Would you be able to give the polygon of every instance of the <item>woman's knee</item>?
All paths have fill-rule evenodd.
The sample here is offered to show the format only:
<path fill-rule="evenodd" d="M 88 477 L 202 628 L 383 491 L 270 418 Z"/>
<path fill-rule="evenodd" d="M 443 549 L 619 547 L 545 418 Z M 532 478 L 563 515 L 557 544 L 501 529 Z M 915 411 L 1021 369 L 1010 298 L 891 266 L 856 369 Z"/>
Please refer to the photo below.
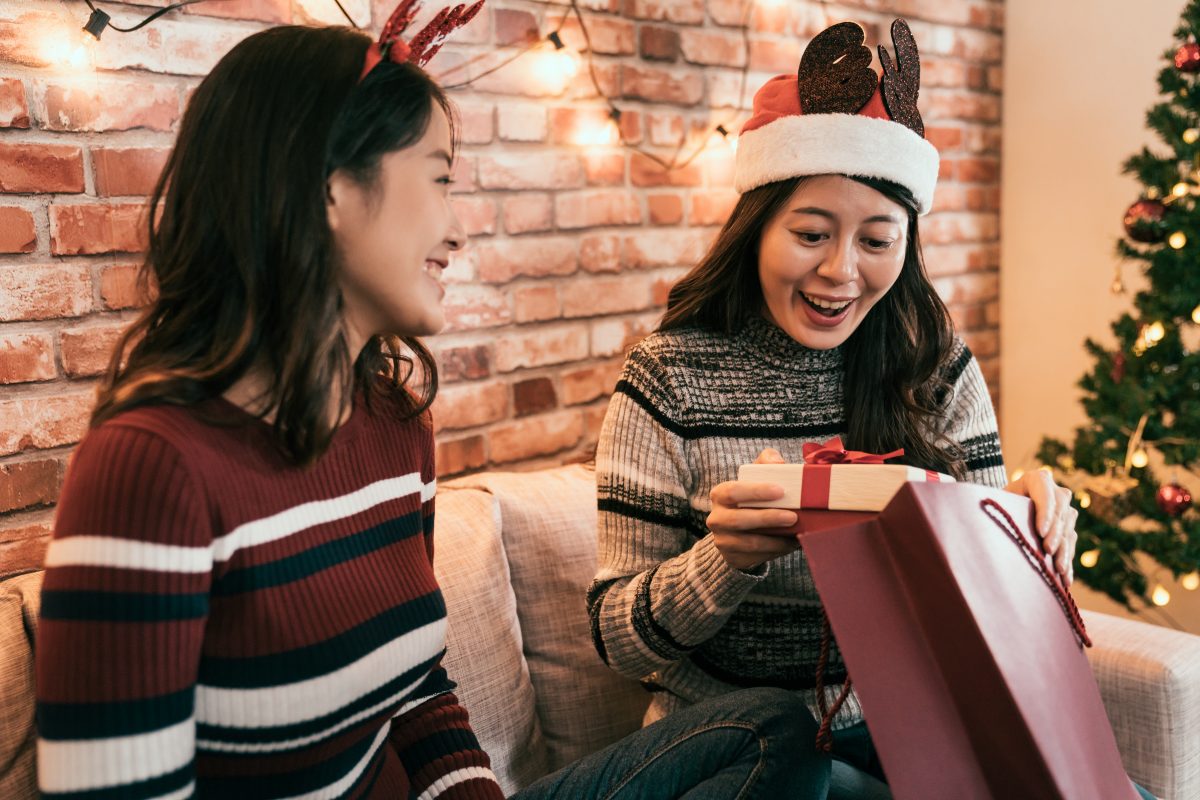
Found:
<path fill-rule="evenodd" d="M 783 733 L 791 733 L 796 736 L 815 736 L 818 726 L 807 706 L 797 694 L 787 690 L 770 687 L 761 687 L 742 690 L 731 693 L 724 698 L 730 706 L 730 711 L 747 722 L 752 722 L 765 733 L 776 731 Z"/>

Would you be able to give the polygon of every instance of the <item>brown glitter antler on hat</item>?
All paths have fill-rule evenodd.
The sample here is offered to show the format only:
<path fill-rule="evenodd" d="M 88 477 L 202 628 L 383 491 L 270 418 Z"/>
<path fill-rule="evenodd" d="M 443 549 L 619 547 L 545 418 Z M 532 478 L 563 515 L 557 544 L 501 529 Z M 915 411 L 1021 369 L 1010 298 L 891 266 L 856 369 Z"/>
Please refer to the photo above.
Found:
<path fill-rule="evenodd" d="M 419 32 L 407 44 L 400 36 L 417 14 L 421 5 L 421 0 L 402 0 L 383 27 L 378 42 L 371 45 L 368 49 L 360 81 L 379 63 L 385 58 L 396 63 L 408 62 L 423 67 L 440 49 L 450 34 L 470 22 L 484 5 L 484 0 L 479 0 L 469 6 L 464 3 L 444 8 Z"/>
<path fill-rule="evenodd" d="M 924 137 L 924 126 L 917 104 L 920 81 L 920 63 L 917 45 L 909 27 L 903 19 L 897 19 L 892 24 L 891 31 L 896 57 L 894 62 L 882 44 L 877 47 L 883 70 L 881 87 L 885 105 L 893 120 L 909 128 L 919 135 Z"/>
<path fill-rule="evenodd" d="M 841 22 L 815 36 L 803 53 L 797 74 L 798 90 L 802 112 L 806 114 L 837 113 L 856 114 L 871 99 L 878 85 L 879 78 L 871 68 L 871 51 L 864 46 L 865 34 L 863 28 L 852 22 Z"/>

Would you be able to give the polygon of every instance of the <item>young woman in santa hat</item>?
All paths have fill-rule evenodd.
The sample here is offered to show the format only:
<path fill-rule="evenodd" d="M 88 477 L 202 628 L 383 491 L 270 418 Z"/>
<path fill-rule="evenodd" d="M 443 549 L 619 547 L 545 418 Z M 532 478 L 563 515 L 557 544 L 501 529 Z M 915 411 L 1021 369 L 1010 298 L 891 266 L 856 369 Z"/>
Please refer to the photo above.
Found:
<path fill-rule="evenodd" d="M 739 503 L 779 498 L 781 487 L 732 481 L 739 465 L 750 461 L 800 463 L 804 444 L 840 435 L 854 450 L 882 453 L 904 447 L 908 463 L 1031 497 L 1041 532 L 1061 574 L 1070 581 L 1076 539 L 1071 494 L 1039 470 L 1008 484 L 989 393 L 976 359 L 953 331 L 947 310 L 928 279 L 921 256 L 917 219 L 930 210 L 939 170 L 938 151 L 926 140 L 917 104 L 920 59 L 908 25 L 898 20 L 892 29 L 896 58 L 880 47 L 883 78 L 874 71 L 862 27 L 844 22 L 818 35 L 806 49 L 797 74 L 775 77 L 761 88 L 738 142 L 735 180 L 741 197 L 705 258 L 672 289 L 660 328 L 630 352 L 603 426 L 597 456 L 601 565 L 588 599 L 596 647 L 614 670 L 646 681 L 656 692 L 646 719 L 655 720 L 744 685 L 792 688 L 819 720 L 841 692 L 847 672 L 835 644 L 829 653 L 822 698 L 816 685 L 825 614 L 796 538 L 755 532 L 795 524 L 792 511 L 739 508 Z M 882 798 L 891 796 L 853 691 L 832 716 L 832 797 Z"/>
<path fill-rule="evenodd" d="M 48 798 L 312 797 L 498 798 L 503 795 L 443 667 L 446 609 L 433 574 L 435 473 L 429 406 L 437 386 L 434 361 L 417 338 L 443 327 L 441 272 L 466 239 L 448 197 L 454 146 L 452 106 L 421 67 L 449 31 L 471 19 L 479 4 L 445 11 L 408 43 L 399 38 L 414 10 L 408 0 L 388 23 L 380 43 L 347 28 L 278 27 L 249 37 L 228 53 L 195 91 L 155 195 L 146 270 L 156 295 L 121 342 L 101 389 L 89 433 L 72 458 L 48 555 L 37 649 L 39 787 Z M 803 746 L 815 732 L 801 705 L 784 692 L 765 690 L 721 698 L 629 738 L 522 791 L 522 798 L 801 797 L 822 766 Z"/>

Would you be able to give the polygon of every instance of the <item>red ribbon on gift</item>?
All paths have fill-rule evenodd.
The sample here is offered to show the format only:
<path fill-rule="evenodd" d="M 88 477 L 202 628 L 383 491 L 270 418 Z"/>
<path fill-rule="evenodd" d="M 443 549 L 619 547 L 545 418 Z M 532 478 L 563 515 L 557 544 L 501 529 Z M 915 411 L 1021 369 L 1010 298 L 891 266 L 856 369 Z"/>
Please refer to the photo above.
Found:
<path fill-rule="evenodd" d="M 804 472 L 801 490 L 801 507 L 827 509 L 829 505 L 832 466 L 848 464 L 884 464 L 886 460 L 905 455 L 903 448 L 884 454 L 876 454 L 860 451 L 845 450 L 840 438 L 836 436 L 822 444 L 809 443 L 803 444 L 803 459 L 806 465 Z M 938 473 L 926 470 L 927 480 L 938 481 Z"/>

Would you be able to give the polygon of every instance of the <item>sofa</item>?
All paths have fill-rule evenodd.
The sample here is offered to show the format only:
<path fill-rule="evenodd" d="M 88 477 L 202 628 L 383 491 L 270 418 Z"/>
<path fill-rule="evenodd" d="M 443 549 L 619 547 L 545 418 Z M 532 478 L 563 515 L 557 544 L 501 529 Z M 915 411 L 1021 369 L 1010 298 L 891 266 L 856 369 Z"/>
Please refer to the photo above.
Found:
<path fill-rule="evenodd" d="M 586 466 L 574 465 L 530 473 L 489 472 L 449 481 L 438 488 L 435 564 L 449 610 L 447 667 L 502 785 L 509 792 L 638 728 L 649 699 L 638 683 L 618 676 L 602 664 L 593 649 L 583 599 L 596 559 L 594 476 Z M 1095 646 L 1088 652 L 1127 770 L 1135 780 L 1164 800 L 1200 799 L 1200 637 L 1102 614 L 1084 612 Z M 33 572 L 0 582 L 0 799 L 35 797 L 32 650 L 36 641 L 36 610 L 42 573 Z"/>

